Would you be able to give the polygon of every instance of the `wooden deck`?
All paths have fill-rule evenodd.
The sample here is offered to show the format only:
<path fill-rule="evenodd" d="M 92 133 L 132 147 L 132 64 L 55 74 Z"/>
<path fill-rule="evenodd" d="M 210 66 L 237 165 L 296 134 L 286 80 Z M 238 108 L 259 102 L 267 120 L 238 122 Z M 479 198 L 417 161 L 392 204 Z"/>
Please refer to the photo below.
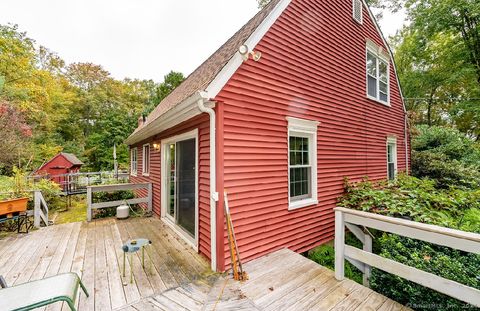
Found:
<path fill-rule="evenodd" d="M 350 280 L 336 281 L 333 272 L 292 251 L 284 249 L 250 262 L 244 265 L 250 279 L 242 283 L 233 281 L 230 276 L 211 273 L 208 262 L 190 248 L 159 220 L 152 218 L 138 218 L 124 221 L 117 221 L 113 219 L 99 220 L 89 223 L 75 223 L 48 227 L 25 235 L 17 235 L 0 241 L 0 275 L 4 275 L 9 285 L 21 283 L 68 271 L 75 271 L 80 275 L 91 294 L 90 298 L 80 295 L 79 310 L 120 310 L 124 311 L 157 310 L 383 310 L 410 310 Z M 129 283 L 127 265 L 127 278 L 122 281 L 121 272 L 123 254 L 120 248 L 122 242 L 133 237 L 147 237 L 153 241 L 150 254 L 153 264 L 151 271 L 146 260 L 146 273 L 141 267 L 141 257 L 134 256 L 134 284 Z M 62 304 L 50 305 L 49 310 L 61 310 Z"/>
<path fill-rule="evenodd" d="M 159 310 L 260 310 L 317 310 L 321 311 L 332 310 L 357 310 L 404 311 L 409 309 L 361 285 L 350 280 L 340 282 L 335 279 L 333 271 L 325 268 L 302 256 L 287 249 L 284 249 L 245 264 L 245 269 L 250 277 L 248 281 L 241 283 L 233 281 L 231 277 L 221 276 L 211 285 L 198 281 L 182 287 L 172 289 L 155 296 L 150 297 L 122 309 L 122 311 Z"/>
<path fill-rule="evenodd" d="M 97 220 L 89 223 L 83 222 L 52 226 L 25 234 L 20 234 L 0 240 L 0 275 L 4 276 L 9 286 L 58 274 L 64 272 L 73 271 L 79 274 L 91 295 L 87 300 L 84 295 L 80 295 L 79 310 L 112 310 L 139 300 L 208 276 L 211 272 L 209 263 L 183 242 L 160 220 L 153 218 L 135 218 L 122 221 L 113 219 Z M 140 254 L 133 257 L 134 283 L 129 283 L 129 268 L 127 264 L 126 278 L 122 281 L 123 254 L 121 247 L 126 240 L 145 236 L 153 242 L 146 259 L 146 273 L 141 267 L 141 258 Z M 59 310 L 61 306 L 59 302 L 48 310 Z M 150 267 L 150 258 L 154 265 Z"/>

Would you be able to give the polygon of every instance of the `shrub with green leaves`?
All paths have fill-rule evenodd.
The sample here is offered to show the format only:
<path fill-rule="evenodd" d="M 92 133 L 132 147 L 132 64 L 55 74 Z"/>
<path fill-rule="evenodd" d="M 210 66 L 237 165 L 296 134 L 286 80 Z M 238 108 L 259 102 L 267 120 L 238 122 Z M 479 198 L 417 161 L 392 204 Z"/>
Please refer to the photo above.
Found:
<path fill-rule="evenodd" d="M 372 182 L 367 179 L 358 183 L 345 183 L 345 193 L 339 200 L 339 206 L 395 217 L 403 217 L 415 221 L 480 233 L 479 224 L 475 225 L 473 220 L 478 216 L 476 211 L 480 211 L 480 189 L 473 190 L 458 188 L 440 189 L 436 187 L 437 183 L 433 180 L 417 178 L 405 175 L 399 175 L 395 181 L 386 181 Z"/>
<path fill-rule="evenodd" d="M 467 166 L 469 165 L 477 167 L 480 167 L 480 144 L 467 137 L 464 133 L 459 132 L 457 129 L 438 126 L 433 126 L 429 127 L 425 125 L 420 125 L 416 127 L 416 135 L 413 136 L 412 143 L 412 149 L 418 152 L 427 151 L 435 154 L 444 155 L 446 160 L 456 160 Z"/>
<path fill-rule="evenodd" d="M 480 186 L 480 172 L 477 167 L 470 165 L 466 165 L 458 160 L 451 160 L 445 154 L 435 153 L 428 151 L 414 151 L 412 154 L 412 175 L 421 178 L 430 178 L 437 181 L 437 186 L 443 188 L 449 188 L 452 184 L 458 187 L 477 188 Z"/>
<path fill-rule="evenodd" d="M 383 233 L 376 241 L 381 247 L 380 256 L 387 258 L 460 283 L 480 290 L 480 254 L 466 253 L 453 249 L 395 235 Z M 382 271 L 377 269 L 373 269 L 370 281 L 371 288 L 376 291 L 416 310 L 460 310 L 465 309 L 474 310 L 474 308 L 465 303 L 394 275 Z"/>
<path fill-rule="evenodd" d="M 339 201 L 340 206 L 389 216 L 406 218 L 414 221 L 437 225 L 472 232 L 480 233 L 480 188 L 470 189 L 451 185 L 447 188 L 438 187 L 438 181 L 403 175 L 399 175 L 396 180 L 372 182 L 367 179 L 358 183 L 345 183 L 345 194 Z M 374 234 L 373 245 L 373 252 L 381 256 L 475 288 L 480 289 L 480 255 L 462 252 L 449 248 L 374 230 L 370 230 Z M 474 310 L 471 306 L 430 289 L 374 268 L 370 281 L 372 289 L 416 310 L 456 310 L 465 309 Z"/>

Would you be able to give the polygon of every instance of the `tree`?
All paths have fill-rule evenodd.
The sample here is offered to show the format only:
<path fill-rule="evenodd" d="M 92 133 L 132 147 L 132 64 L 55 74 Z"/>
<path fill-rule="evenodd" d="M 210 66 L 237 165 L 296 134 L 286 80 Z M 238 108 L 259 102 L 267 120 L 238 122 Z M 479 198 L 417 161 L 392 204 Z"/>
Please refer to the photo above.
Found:
<path fill-rule="evenodd" d="M 145 116 L 152 111 L 157 105 L 185 80 L 184 75 L 179 72 L 171 71 L 166 75 L 164 77 L 164 81 L 156 86 L 150 86 L 151 94 L 149 102 L 144 111 Z"/>
<path fill-rule="evenodd" d="M 3 150 L 0 154 L 0 173 L 10 172 L 15 165 L 23 164 L 20 162 L 28 156 L 28 144 L 32 134 L 31 128 L 26 124 L 22 114 L 9 103 L 5 101 L 0 101 L 0 150 Z"/>

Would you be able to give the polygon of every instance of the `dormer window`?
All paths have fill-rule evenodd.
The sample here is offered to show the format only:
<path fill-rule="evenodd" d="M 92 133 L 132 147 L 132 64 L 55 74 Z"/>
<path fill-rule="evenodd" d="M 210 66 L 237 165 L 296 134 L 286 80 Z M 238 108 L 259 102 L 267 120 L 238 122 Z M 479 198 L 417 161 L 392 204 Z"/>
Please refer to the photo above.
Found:
<path fill-rule="evenodd" d="M 362 0 L 353 0 L 353 19 L 360 24 L 364 23 L 363 22 L 363 7 Z"/>

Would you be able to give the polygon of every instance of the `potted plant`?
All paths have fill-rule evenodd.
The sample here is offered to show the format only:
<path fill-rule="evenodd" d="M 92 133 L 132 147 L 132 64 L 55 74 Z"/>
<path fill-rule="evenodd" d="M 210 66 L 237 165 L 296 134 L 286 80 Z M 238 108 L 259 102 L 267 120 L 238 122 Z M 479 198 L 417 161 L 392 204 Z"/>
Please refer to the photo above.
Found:
<path fill-rule="evenodd" d="M 26 186 L 26 182 L 25 175 L 21 173 L 19 169 L 14 169 L 15 176 L 14 177 L 14 183 L 12 191 L 5 194 L 0 197 L 0 220 L 6 218 L 11 218 L 14 216 L 26 211 L 29 199 L 27 195 Z"/>

